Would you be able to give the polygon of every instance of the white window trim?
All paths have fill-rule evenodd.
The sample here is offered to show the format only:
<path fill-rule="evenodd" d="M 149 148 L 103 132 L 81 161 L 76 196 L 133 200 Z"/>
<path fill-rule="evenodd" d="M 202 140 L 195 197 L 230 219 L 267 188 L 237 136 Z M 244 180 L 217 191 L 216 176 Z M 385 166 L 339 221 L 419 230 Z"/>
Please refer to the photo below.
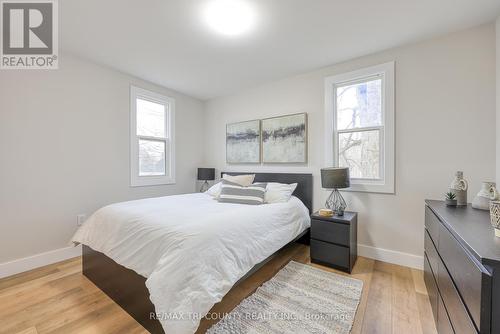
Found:
<path fill-rule="evenodd" d="M 175 184 L 175 99 L 131 85 L 130 88 L 130 185 L 133 187 L 171 184 Z M 164 139 L 166 150 L 166 168 L 167 174 L 159 176 L 139 176 L 139 139 L 148 137 L 137 135 L 137 121 L 136 100 L 139 98 L 163 104 L 167 106 L 166 110 L 165 127 L 167 134 L 166 139 Z M 159 138 L 149 138 L 155 141 Z"/>
<path fill-rule="evenodd" d="M 335 87 L 344 83 L 365 79 L 370 77 L 381 76 L 383 80 L 382 90 L 383 94 L 382 109 L 383 126 L 384 130 L 381 134 L 381 168 L 381 174 L 384 177 L 380 180 L 351 179 L 351 187 L 344 190 L 351 191 L 395 194 L 395 61 L 386 63 L 366 68 L 325 78 L 325 166 L 338 166 L 338 158 L 336 141 L 339 133 L 336 128 Z"/>

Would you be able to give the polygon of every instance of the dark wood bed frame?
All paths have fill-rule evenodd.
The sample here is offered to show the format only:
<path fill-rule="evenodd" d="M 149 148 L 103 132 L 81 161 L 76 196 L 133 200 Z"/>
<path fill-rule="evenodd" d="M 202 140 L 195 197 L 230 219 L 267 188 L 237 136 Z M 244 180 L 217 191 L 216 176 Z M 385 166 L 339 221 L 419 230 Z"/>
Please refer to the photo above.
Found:
<path fill-rule="evenodd" d="M 146 278 L 129 269 L 120 265 L 102 253 L 96 251 L 83 244 L 83 274 L 120 306 L 145 328 L 151 333 L 164 333 L 160 322 L 153 317 L 155 309 L 149 297 L 149 292 L 145 284 Z M 276 173 L 245 173 L 223 172 L 223 174 L 237 175 L 248 174 L 256 174 L 255 182 L 299 183 L 293 195 L 297 197 L 305 204 L 311 214 L 312 208 L 313 186 L 312 174 Z M 234 285 L 237 285 L 254 273 L 275 256 L 277 252 L 255 266 L 243 277 Z M 305 243 L 309 244 L 309 228 L 281 249 L 280 250 L 295 242 Z"/>

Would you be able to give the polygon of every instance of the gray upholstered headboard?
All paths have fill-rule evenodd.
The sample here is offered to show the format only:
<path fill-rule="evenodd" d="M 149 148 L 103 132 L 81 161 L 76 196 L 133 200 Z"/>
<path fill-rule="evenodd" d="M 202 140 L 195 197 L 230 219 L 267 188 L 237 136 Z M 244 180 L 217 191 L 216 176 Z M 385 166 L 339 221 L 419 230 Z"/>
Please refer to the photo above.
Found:
<path fill-rule="evenodd" d="M 312 174 L 296 173 L 266 173 L 244 172 L 221 172 L 221 177 L 223 173 L 224 174 L 232 175 L 255 174 L 255 182 L 265 182 L 294 183 L 299 184 L 293 194 L 293 195 L 300 199 L 309 210 L 310 214 L 312 212 L 313 194 L 313 181 Z"/>

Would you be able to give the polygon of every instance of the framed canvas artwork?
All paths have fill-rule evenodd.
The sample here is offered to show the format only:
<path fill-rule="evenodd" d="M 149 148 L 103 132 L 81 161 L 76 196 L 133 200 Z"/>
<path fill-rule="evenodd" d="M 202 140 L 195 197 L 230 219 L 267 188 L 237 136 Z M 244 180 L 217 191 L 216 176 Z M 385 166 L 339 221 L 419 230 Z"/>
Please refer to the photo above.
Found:
<path fill-rule="evenodd" d="M 256 163 L 260 163 L 261 138 L 260 127 L 260 120 L 254 120 L 236 123 L 227 124 L 226 129 L 226 162 L 232 164 Z"/>
<path fill-rule="evenodd" d="M 265 163 L 307 163 L 307 113 L 302 113 L 265 119 L 262 120 L 262 161 Z"/>

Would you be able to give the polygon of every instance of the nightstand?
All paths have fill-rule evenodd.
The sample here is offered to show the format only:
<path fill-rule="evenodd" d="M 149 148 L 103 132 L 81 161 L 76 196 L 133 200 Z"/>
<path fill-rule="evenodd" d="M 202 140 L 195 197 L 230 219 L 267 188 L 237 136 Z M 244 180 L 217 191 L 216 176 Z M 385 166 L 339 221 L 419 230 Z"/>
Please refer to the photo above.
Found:
<path fill-rule="evenodd" d="M 320 216 L 317 212 L 311 215 L 311 229 L 310 252 L 311 262 L 328 266 L 346 272 L 351 273 L 353 267 L 357 258 L 357 213 L 346 211 L 343 216 L 338 216 L 326 217 Z"/>

